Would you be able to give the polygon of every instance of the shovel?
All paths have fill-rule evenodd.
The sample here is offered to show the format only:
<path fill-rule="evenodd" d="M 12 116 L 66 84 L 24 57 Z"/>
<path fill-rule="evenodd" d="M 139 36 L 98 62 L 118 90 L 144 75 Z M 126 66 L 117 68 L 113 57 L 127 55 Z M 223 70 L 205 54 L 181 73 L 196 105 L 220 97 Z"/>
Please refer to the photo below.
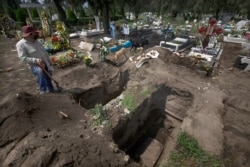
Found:
<path fill-rule="evenodd" d="M 52 80 L 53 80 L 56 85 L 57 91 L 59 92 L 63 92 L 63 88 L 59 86 L 58 82 L 53 78 L 50 74 L 44 67 L 44 65 L 39 65 L 42 69 L 45 74 Z"/>

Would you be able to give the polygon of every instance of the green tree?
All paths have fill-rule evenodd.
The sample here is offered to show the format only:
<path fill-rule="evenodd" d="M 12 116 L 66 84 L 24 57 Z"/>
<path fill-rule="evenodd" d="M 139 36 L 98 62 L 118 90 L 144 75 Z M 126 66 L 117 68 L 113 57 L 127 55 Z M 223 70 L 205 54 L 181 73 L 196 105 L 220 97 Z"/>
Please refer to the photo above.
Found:
<path fill-rule="evenodd" d="M 239 12 L 242 14 L 247 15 L 247 18 L 250 19 L 250 2 L 248 1 L 242 0 L 238 0 L 240 1 L 237 1 L 239 5 Z"/>
<path fill-rule="evenodd" d="M 71 9 L 67 9 L 67 22 L 69 22 L 71 24 L 76 24 L 77 22 L 77 18 L 73 11 Z"/>
<path fill-rule="evenodd" d="M 36 9 L 37 8 L 32 8 L 31 10 L 31 14 L 32 18 L 39 18 L 39 15 Z"/>
<path fill-rule="evenodd" d="M 58 12 L 59 18 L 61 21 L 65 22 L 67 17 L 66 14 L 66 13 L 63 8 L 61 4 L 61 0 L 53 0 L 54 3 L 56 7 Z"/>
<path fill-rule="evenodd" d="M 28 15 L 25 9 L 22 8 L 18 8 L 16 11 L 16 17 L 17 21 L 24 23 L 26 22 L 26 17 L 28 17 Z"/>

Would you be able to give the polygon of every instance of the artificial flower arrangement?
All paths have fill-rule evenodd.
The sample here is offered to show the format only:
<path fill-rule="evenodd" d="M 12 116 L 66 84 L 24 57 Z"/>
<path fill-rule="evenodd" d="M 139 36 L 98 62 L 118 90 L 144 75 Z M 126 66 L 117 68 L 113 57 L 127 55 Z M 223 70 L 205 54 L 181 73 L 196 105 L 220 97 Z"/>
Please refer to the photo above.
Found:
<path fill-rule="evenodd" d="M 44 41 L 44 46 L 46 50 L 50 53 L 55 53 L 62 50 L 66 50 L 70 49 L 69 38 L 67 35 L 65 27 L 62 22 L 58 21 L 56 23 L 56 31 L 51 37 L 47 38 L 45 42 Z"/>
<path fill-rule="evenodd" d="M 73 63 L 82 61 L 83 60 L 86 65 L 90 65 L 92 61 L 92 58 L 89 52 L 80 52 L 72 50 L 69 50 L 65 52 L 60 52 L 59 54 L 51 56 L 50 58 L 52 62 L 54 65 L 58 65 L 59 67 L 63 67 Z"/>
<path fill-rule="evenodd" d="M 48 39 L 44 42 L 44 46 L 46 50 L 50 53 L 54 53 L 60 51 L 61 49 L 61 41 L 60 37 L 56 36 L 51 37 L 47 38 Z"/>
<path fill-rule="evenodd" d="M 59 21 L 57 21 L 56 24 L 56 36 L 59 37 L 61 45 L 62 45 L 61 47 L 66 50 L 69 49 L 70 49 L 69 35 L 68 34 L 65 26 L 63 22 Z"/>
<path fill-rule="evenodd" d="M 95 47 L 98 48 L 100 50 L 99 55 L 99 59 L 100 61 L 104 61 L 106 56 L 109 54 L 109 50 L 107 44 L 103 39 L 100 39 L 96 42 Z"/>
<path fill-rule="evenodd" d="M 243 32 L 244 38 L 247 39 L 248 42 L 250 42 L 250 32 Z"/>
<path fill-rule="evenodd" d="M 92 62 L 93 58 L 92 58 L 90 53 L 88 51 L 87 54 L 84 55 L 84 64 L 88 66 L 90 66 L 90 65 Z"/>

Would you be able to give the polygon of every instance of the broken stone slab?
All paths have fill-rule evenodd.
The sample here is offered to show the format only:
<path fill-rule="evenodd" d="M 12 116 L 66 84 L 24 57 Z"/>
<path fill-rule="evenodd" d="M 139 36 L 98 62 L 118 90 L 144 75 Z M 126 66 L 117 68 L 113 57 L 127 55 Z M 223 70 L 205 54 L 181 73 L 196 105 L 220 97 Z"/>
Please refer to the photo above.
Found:
<path fill-rule="evenodd" d="M 190 40 L 186 38 L 183 38 L 177 37 L 175 38 L 171 41 L 168 42 L 164 41 L 160 41 L 160 47 L 164 47 L 168 49 L 173 52 L 178 52 L 176 51 L 182 50 L 188 47 L 189 45 L 190 47 Z"/>
<path fill-rule="evenodd" d="M 158 58 L 159 54 L 159 52 L 155 50 L 151 50 L 150 52 L 146 53 L 146 57 L 153 58 Z"/>
<path fill-rule="evenodd" d="M 250 51 L 250 43 L 246 42 L 242 43 L 242 51 L 243 53 L 246 52 Z"/>
<path fill-rule="evenodd" d="M 79 46 L 82 50 L 91 51 L 93 50 L 94 46 L 94 44 L 85 42 L 83 41 L 81 41 L 79 45 Z"/>
<path fill-rule="evenodd" d="M 80 33 L 78 32 L 74 33 L 70 33 L 69 35 L 69 38 L 78 38 L 80 35 Z"/>
<path fill-rule="evenodd" d="M 249 58 L 245 56 L 243 58 L 242 56 L 241 63 L 243 63 L 247 64 L 247 65 L 244 70 L 245 71 L 250 71 L 250 58 Z"/>
<path fill-rule="evenodd" d="M 203 54 L 198 52 L 192 51 L 191 50 L 187 56 L 193 56 L 197 57 L 200 56 L 202 58 L 207 59 L 205 60 L 209 62 L 212 61 L 213 55 Z"/>
<path fill-rule="evenodd" d="M 82 31 L 80 34 L 80 36 L 93 36 L 102 34 L 105 32 L 103 30 L 99 30 L 99 31 L 95 29 L 91 30 Z"/>
<path fill-rule="evenodd" d="M 151 138 L 148 138 L 143 144 L 141 148 L 140 149 L 144 150 L 140 157 L 141 161 L 143 166 L 150 167 L 154 167 L 163 151 L 163 146 L 160 142 L 155 139 Z"/>
<path fill-rule="evenodd" d="M 247 39 L 241 37 L 237 37 L 231 36 L 229 33 L 228 36 L 224 36 L 223 40 L 224 42 L 239 43 L 241 44 L 247 42 Z"/>
<path fill-rule="evenodd" d="M 143 57 L 143 58 L 139 60 L 136 64 L 136 67 L 139 68 L 146 62 L 151 58 L 145 57 Z"/>

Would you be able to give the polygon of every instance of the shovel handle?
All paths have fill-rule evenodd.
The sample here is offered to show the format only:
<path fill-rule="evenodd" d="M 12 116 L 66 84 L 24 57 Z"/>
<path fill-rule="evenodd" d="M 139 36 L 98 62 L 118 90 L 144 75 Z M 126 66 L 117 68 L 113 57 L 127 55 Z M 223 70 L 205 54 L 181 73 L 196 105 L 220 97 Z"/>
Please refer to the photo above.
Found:
<path fill-rule="evenodd" d="M 59 86 L 58 82 L 50 75 L 52 74 L 48 74 L 50 73 L 44 68 L 42 68 L 42 69 L 49 78 L 54 81 L 57 87 Z"/>

